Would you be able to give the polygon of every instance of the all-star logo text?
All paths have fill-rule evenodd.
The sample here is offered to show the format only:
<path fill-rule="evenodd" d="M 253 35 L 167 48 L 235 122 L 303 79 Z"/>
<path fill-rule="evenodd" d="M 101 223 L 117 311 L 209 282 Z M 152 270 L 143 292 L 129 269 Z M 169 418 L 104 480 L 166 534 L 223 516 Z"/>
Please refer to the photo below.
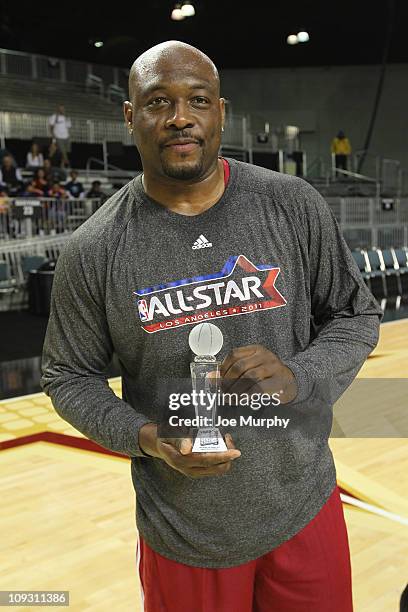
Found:
<path fill-rule="evenodd" d="M 286 305 L 286 300 L 274 286 L 281 268 L 263 265 L 255 266 L 244 255 L 230 257 L 220 272 L 214 274 L 176 281 L 136 291 L 138 312 L 144 330 L 150 333 L 206 320 L 249 313 Z"/>

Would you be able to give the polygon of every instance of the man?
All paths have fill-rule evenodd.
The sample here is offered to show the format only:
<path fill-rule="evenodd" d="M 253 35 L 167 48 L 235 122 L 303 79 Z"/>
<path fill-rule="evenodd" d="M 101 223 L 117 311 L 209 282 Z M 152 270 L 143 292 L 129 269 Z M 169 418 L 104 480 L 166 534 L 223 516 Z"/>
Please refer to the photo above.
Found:
<path fill-rule="evenodd" d="M 351 154 L 351 145 L 349 139 L 345 135 L 344 131 L 340 130 L 335 138 L 333 138 L 331 146 L 331 152 L 335 154 L 335 167 L 339 169 L 348 170 L 348 160 Z M 336 176 L 340 175 L 342 174 L 336 171 Z"/>
<path fill-rule="evenodd" d="M 368 291 L 328 207 L 318 193 L 302 180 L 218 156 L 224 119 L 224 100 L 220 98 L 218 73 L 210 58 L 187 44 L 173 41 L 154 46 L 135 61 L 130 72 L 130 101 L 124 103 L 125 118 L 143 162 L 143 174 L 129 182 L 77 230 L 59 258 L 53 289 L 52 310 L 44 347 L 42 384 L 59 414 L 89 438 L 131 457 L 133 483 L 137 493 L 138 561 L 145 611 L 204 610 L 208 612 L 298 612 L 302 610 L 351 612 L 352 604 L 348 541 L 332 456 L 328 446 L 332 404 L 351 382 L 377 342 L 381 311 Z M 211 320 L 223 331 L 222 368 L 223 386 L 231 391 L 256 384 L 269 396 L 278 392 L 284 409 L 306 417 L 319 404 L 325 435 L 302 435 L 301 426 L 282 437 L 255 433 L 226 435 L 226 452 L 192 453 L 191 440 L 159 438 L 163 385 L 189 377 L 188 334 L 196 320 Z M 107 386 L 104 371 L 115 350 L 122 366 L 123 400 L 118 399 Z M 317 381 L 327 384 L 329 396 L 317 397 Z"/>
<path fill-rule="evenodd" d="M 96 199 L 100 199 L 102 203 L 103 202 L 107 199 L 107 197 L 106 193 L 101 190 L 101 182 L 98 180 L 94 180 L 91 185 L 91 189 L 86 193 L 86 197 L 89 198 Z"/>
<path fill-rule="evenodd" d="M 57 145 L 62 154 L 62 165 L 69 166 L 68 154 L 70 150 L 70 146 L 69 131 L 72 125 L 70 118 L 66 117 L 65 112 L 65 108 L 63 105 L 59 105 L 55 113 L 48 118 L 48 123 L 51 136 L 54 138 Z"/>
<path fill-rule="evenodd" d="M 65 188 L 70 194 L 72 198 L 78 198 L 83 197 L 84 192 L 84 188 L 82 183 L 78 179 L 78 172 L 73 170 L 70 173 L 70 180 L 65 184 Z"/>
<path fill-rule="evenodd" d="M 23 187 L 23 178 L 20 170 L 15 164 L 12 156 L 8 154 L 3 157 L 2 163 L 0 167 L 0 186 L 9 196 L 18 195 Z"/>

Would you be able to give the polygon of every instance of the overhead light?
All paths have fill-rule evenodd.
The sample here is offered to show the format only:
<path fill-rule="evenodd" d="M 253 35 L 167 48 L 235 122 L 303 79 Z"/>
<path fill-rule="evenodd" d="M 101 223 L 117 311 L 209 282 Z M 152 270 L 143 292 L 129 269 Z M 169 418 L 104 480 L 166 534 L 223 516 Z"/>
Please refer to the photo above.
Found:
<path fill-rule="evenodd" d="M 309 36 L 308 32 L 304 31 L 300 31 L 297 35 L 298 42 L 302 43 L 307 42 L 308 42 L 310 37 Z"/>
<path fill-rule="evenodd" d="M 103 41 L 96 41 L 95 40 L 94 45 L 97 48 L 99 48 L 103 47 L 104 44 Z"/>
<path fill-rule="evenodd" d="M 181 5 L 180 4 L 176 4 L 171 14 L 171 19 L 177 21 L 183 20 L 185 17 L 181 9 Z"/>
<path fill-rule="evenodd" d="M 287 37 L 287 44 L 292 45 L 294 45 L 298 43 L 299 42 L 298 39 L 297 35 L 293 34 L 292 34 Z"/>
<path fill-rule="evenodd" d="M 193 4 L 189 1 L 191 0 L 187 0 L 182 4 L 181 9 L 181 11 L 184 17 L 191 17 L 195 15 L 195 10 Z"/>

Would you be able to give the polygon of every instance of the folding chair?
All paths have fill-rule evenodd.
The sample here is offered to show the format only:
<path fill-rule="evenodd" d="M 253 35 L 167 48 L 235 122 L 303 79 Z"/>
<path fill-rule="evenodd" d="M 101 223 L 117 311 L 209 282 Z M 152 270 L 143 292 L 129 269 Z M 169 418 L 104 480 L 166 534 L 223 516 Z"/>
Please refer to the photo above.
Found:
<path fill-rule="evenodd" d="M 377 249 L 379 253 L 380 259 L 382 259 L 383 264 L 383 268 L 385 272 L 385 281 L 387 294 L 387 298 L 395 298 L 401 295 L 402 291 L 400 281 L 400 277 L 398 269 L 398 263 L 391 249 L 385 249 L 381 250 Z"/>
<path fill-rule="evenodd" d="M 353 250 L 352 253 L 354 259 L 363 277 L 365 283 L 370 289 L 370 276 L 368 272 L 368 263 L 365 252 L 361 250 Z"/>
<path fill-rule="evenodd" d="M 376 299 L 381 300 L 387 297 L 386 291 L 385 276 L 385 272 L 380 258 L 379 253 L 376 249 L 367 250 L 367 255 L 369 263 L 370 286 L 373 294 Z"/>
<path fill-rule="evenodd" d="M 9 265 L 6 261 L 0 261 L 0 294 L 9 294 L 10 298 L 9 309 L 11 309 L 12 303 L 12 298 L 13 294 L 18 292 L 17 284 L 15 279 L 11 277 Z"/>
<path fill-rule="evenodd" d="M 24 281 L 23 290 L 23 294 L 21 302 L 21 309 L 25 305 L 28 288 L 28 276 L 31 271 L 37 271 L 42 265 L 48 261 L 47 258 L 41 255 L 26 255 L 21 258 L 21 270 L 23 275 Z"/>
<path fill-rule="evenodd" d="M 408 297 L 408 253 L 406 249 L 398 248 L 400 249 L 391 249 L 394 253 L 397 263 L 398 267 L 402 297 Z"/>

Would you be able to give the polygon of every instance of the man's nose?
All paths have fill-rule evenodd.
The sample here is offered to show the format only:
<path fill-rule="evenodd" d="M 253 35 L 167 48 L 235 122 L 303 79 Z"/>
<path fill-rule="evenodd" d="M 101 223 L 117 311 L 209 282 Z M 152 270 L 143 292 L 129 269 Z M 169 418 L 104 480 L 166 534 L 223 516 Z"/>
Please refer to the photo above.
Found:
<path fill-rule="evenodd" d="M 185 128 L 194 126 L 194 120 L 191 114 L 191 111 L 186 103 L 180 101 L 175 103 L 170 107 L 169 114 L 165 124 L 167 128 L 175 128 L 180 130 Z"/>

